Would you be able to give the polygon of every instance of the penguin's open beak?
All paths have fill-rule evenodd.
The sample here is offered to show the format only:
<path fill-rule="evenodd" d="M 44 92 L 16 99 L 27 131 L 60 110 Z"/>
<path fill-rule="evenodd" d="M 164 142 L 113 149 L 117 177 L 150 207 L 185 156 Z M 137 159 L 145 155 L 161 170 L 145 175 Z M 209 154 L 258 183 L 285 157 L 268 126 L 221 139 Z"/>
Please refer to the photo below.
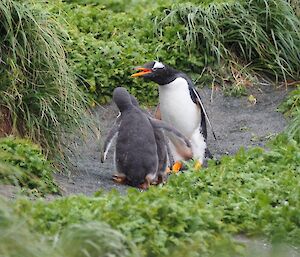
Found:
<path fill-rule="evenodd" d="M 135 70 L 139 70 L 141 72 L 136 73 L 131 75 L 131 77 L 137 77 L 142 76 L 146 74 L 152 73 L 152 70 L 147 68 L 140 67 L 136 67 Z"/>

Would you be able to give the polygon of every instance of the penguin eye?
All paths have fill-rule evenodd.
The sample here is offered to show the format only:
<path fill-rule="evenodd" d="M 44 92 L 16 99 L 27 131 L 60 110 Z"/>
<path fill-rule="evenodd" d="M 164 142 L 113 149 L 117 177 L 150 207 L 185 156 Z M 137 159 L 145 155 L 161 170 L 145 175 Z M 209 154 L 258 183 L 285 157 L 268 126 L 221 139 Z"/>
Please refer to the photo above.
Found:
<path fill-rule="evenodd" d="M 152 68 L 152 72 L 153 70 L 155 73 L 155 71 L 164 69 L 164 67 L 156 67 Z"/>

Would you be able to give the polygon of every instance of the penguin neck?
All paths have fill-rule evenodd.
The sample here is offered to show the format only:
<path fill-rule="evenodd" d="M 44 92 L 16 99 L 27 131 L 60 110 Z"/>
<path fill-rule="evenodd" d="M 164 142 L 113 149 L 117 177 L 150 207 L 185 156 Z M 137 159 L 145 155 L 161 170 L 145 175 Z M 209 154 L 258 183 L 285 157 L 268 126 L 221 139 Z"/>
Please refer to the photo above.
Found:
<path fill-rule="evenodd" d="M 188 82 L 182 77 L 176 77 L 175 79 L 170 82 L 166 84 L 162 85 L 159 86 L 159 93 L 165 93 L 171 91 L 172 91 L 175 93 L 180 94 L 180 92 L 185 92 L 188 90 L 189 86 Z"/>
<path fill-rule="evenodd" d="M 168 84 L 175 80 L 176 78 L 180 76 L 178 71 L 170 67 L 167 67 L 166 65 L 166 69 L 163 73 L 157 74 L 153 77 L 150 79 L 154 82 L 160 85 L 161 86 Z"/>

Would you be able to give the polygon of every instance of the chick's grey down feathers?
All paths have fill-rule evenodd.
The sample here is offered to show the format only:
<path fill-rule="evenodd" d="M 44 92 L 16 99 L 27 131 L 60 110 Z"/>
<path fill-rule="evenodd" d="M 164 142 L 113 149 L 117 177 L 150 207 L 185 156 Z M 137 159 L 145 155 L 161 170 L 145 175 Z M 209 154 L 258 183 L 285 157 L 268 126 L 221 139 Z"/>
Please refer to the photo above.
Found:
<path fill-rule="evenodd" d="M 114 100 L 121 111 L 121 115 L 116 120 L 115 124 L 111 129 L 104 143 L 104 148 L 101 155 L 101 161 L 103 162 L 110 147 L 112 139 L 117 135 L 116 152 L 116 164 L 118 172 L 125 174 L 127 179 L 131 185 L 136 186 L 144 182 L 146 176 L 150 174 L 155 175 L 161 175 L 166 168 L 167 152 L 166 143 L 162 129 L 170 131 L 180 138 L 190 147 L 190 143 L 180 132 L 161 121 L 156 120 L 135 106 L 134 107 L 133 103 L 138 106 L 136 99 L 130 95 L 124 88 L 119 88 L 114 91 Z"/>
<path fill-rule="evenodd" d="M 125 88 L 119 87 L 113 91 L 113 99 L 120 111 L 122 117 L 118 132 L 116 143 L 115 159 L 117 171 L 120 174 L 125 175 L 127 183 L 132 186 L 137 187 L 144 183 L 148 177 L 154 178 L 156 174 L 158 167 L 157 147 L 152 126 L 147 116 L 140 110 L 132 104 L 130 95 Z"/>

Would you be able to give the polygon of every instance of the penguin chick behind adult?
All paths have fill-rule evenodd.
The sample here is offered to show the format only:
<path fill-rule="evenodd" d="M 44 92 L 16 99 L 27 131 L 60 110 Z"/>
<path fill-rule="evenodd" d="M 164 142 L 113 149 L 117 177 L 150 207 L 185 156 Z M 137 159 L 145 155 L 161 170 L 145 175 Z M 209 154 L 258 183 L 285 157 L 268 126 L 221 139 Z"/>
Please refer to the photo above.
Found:
<path fill-rule="evenodd" d="M 113 101 L 115 102 L 121 113 L 122 118 L 118 130 L 118 134 L 116 142 L 115 161 L 118 174 L 124 177 L 129 185 L 136 187 L 147 188 L 151 182 L 155 179 L 158 167 L 158 163 L 157 148 L 152 125 L 146 115 L 139 109 L 132 104 L 130 95 L 125 88 L 119 87 L 113 91 Z"/>
<path fill-rule="evenodd" d="M 141 77 L 145 79 L 153 81 L 159 85 L 159 100 L 158 115 L 162 120 L 178 129 L 178 130 L 192 142 L 192 152 L 174 137 L 170 136 L 172 153 L 174 156 L 176 161 L 192 158 L 198 160 L 198 166 L 202 165 L 205 157 L 212 157 L 206 145 L 207 135 L 207 129 L 206 120 L 212 128 L 207 114 L 205 110 L 199 94 L 196 90 L 193 83 L 186 74 L 160 62 L 155 61 L 144 64 L 136 69 L 140 71 L 132 75 L 132 77 Z M 213 136 L 215 137 L 213 129 Z"/>
<path fill-rule="evenodd" d="M 179 138 L 189 147 L 191 147 L 190 142 L 179 132 L 174 128 L 161 121 L 152 118 L 150 114 L 143 110 L 142 111 L 148 118 L 153 128 L 154 132 L 155 139 L 157 147 L 158 164 L 158 168 L 156 176 L 159 183 L 164 181 L 166 175 L 165 171 L 167 166 L 167 157 L 169 154 L 169 159 L 173 159 L 172 158 L 168 150 L 168 144 L 163 132 L 161 129 L 165 129 L 165 130 L 169 131 Z M 107 138 L 105 139 L 104 146 L 103 150 L 101 154 L 101 162 L 103 162 L 106 158 L 107 153 L 112 143 L 113 138 L 118 134 L 119 130 L 123 117 L 121 113 L 117 118 L 113 126 L 109 132 Z M 136 98 L 130 95 L 132 104 L 141 110 L 137 101 Z M 115 177 L 118 181 L 122 175 L 125 179 L 124 175 L 120 174 Z"/>
<path fill-rule="evenodd" d="M 154 132 L 158 148 L 158 154 L 159 158 L 161 161 L 165 159 L 165 153 L 164 149 L 166 148 L 167 158 L 169 161 L 170 165 L 174 165 L 174 160 L 171 154 L 170 147 L 169 149 L 168 141 L 165 137 L 163 131 L 160 130 L 162 129 L 154 129 Z M 100 157 L 102 164 L 106 159 L 106 157 L 114 139 L 117 135 L 118 131 L 121 121 L 122 117 L 120 112 L 119 114 L 113 124 L 113 125 L 109 131 L 106 138 L 104 142 L 103 148 L 101 152 Z M 138 108 L 146 114 L 149 118 L 153 118 L 153 116 L 148 111 L 141 109 L 137 100 L 134 96 L 130 94 L 132 104 Z"/>
<path fill-rule="evenodd" d="M 163 131 L 159 128 L 158 129 L 154 127 L 154 134 L 157 146 L 158 164 L 157 177 L 157 181 L 154 182 L 158 184 L 165 182 L 167 173 L 166 172 L 168 165 L 168 160 L 171 166 L 175 165 L 174 164 L 174 160 L 172 155 L 171 152 L 167 138 L 165 136 Z M 130 94 L 133 105 L 139 108 L 150 118 L 154 118 L 153 117 L 150 113 L 145 110 L 141 109 L 138 102 L 136 98 L 132 95 L 131 96 Z M 172 127 L 172 133 L 176 133 L 179 137 L 182 135 L 178 134 Z M 180 139 L 184 140 L 183 138 Z"/>
<path fill-rule="evenodd" d="M 158 184 L 165 182 L 166 178 L 166 171 L 169 160 L 170 166 L 174 165 L 174 160 L 171 154 L 171 151 L 166 138 L 163 131 L 159 128 L 154 128 L 154 134 L 157 146 L 158 165 L 157 176 L 157 180 L 154 182 Z M 108 152 L 112 144 L 113 140 L 117 135 L 122 118 L 123 117 L 119 114 L 115 121 L 106 138 L 104 142 L 103 149 L 101 153 L 101 162 L 103 163 L 105 160 Z M 153 118 L 151 114 L 145 110 L 141 109 L 137 100 L 133 95 L 130 95 L 132 104 L 138 108 L 146 114 L 149 118 Z M 117 175 L 115 175 L 114 180 L 121 182 Z"/>

